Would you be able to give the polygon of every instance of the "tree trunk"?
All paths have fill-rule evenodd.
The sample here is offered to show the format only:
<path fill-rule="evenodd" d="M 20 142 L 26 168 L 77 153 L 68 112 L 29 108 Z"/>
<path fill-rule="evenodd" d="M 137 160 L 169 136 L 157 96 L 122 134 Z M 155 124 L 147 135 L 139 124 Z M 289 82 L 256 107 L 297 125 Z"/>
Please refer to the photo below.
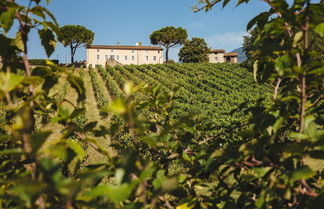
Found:
<path fill-rule="evenodd" d="M 168 55 L 169 49 L 170 48 L 166 47 L 166 62 L 168 62 Z"/>
<path fill-rule="evenodd" d="M 75 63 L 74 62 L 74 55 L 73 46 L 71 42 L 70 46 L 71 52 L 71 64 Z"/>

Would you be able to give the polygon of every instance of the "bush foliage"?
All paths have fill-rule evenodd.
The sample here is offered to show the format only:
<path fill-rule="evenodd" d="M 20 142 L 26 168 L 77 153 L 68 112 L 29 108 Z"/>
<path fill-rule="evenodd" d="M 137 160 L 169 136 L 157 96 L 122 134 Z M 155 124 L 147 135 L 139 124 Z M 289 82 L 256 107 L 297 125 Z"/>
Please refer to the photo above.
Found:
<path fill-rule="evenodd" d="M 27 7 L 14 1 L 4 0 L 0 2 L 0 54 L 3 65 L 0 71 L 0 208 L 175 208 L 179 209 L 202 208 L 321 208 L 324 197 L 323 183 L 324 171 L 314 165 L 324 161 L 323 112 L 323 62 L 314 58 L 319 53 L 310 46 L 309 35 L 310 30 L 323 38 L 323 3 L 312 3 L 308 1 L 295 1 L 289 4 L 282 0 L 265 1 L 270 10 L 257 15 L 248 25 L 248 30 L 256 24 L 260 29 L 262 47 L 259 59 L 254 62 L 254 78 L 257 82 L 272 80 L 276 81 L 273 98 L 260 98 L 255 104 L 244 110 L 248 118 L 234 137 L 241 139 L 231 141 L 224 146 L 216 146 L 200 149 L 187 146 L 197 140 L 195 133 L 199 127 L 199 120 L 189 114 L 172 117 L 172 110 L 179 100 L 186 98 L 186 91 L 202 92 L 197 88 L 189 89 L 195 85 L 216 90 L 207 85 L 215 81 L 206 78 L 203 82 L 190 85 L 179 77 L 177 85 L 185 85 L 177 96 L 172 92 L 165 92 L 163 87 L 153 87 L 140 83 L 138 78 L 132 79 L 136 85 L 126 82 L 122 94 L 119 90 L 124 78 L 111 68 L 99 70 L 107 85 L 114 85 L 116 96 L 108 105 L 105 96 L 98 86 L 96 97 L 102 101 L 99 105 L 111 117 L 108 124 L 100 124 L 96 121 L 88 121 L 85 115 L 85 101 L 86 91 L 83 78 L 89 69 L 78 74 L 71 70 L 60 67 L 50 61 L 46 61 L 46 66 L 39 66 L 31 70 L 28 58 L 28 35 L 31 30 L 37 30 L 41 42 L 49 57 L 55 49 L 56 37 L 60 35 L 59 27 L 54 17 L 39 0 L 31 0 Z M 130 77 L 136 72 L 149 81 L 156 75 L 157 66 L 124 66 L 129 70 L 124 74 Z M 229 1 L 200 1 L 204 5 L 196 10 L 207 10 L 222 2 L 224 7 Z M 90 149 L 104 156 L 102 162 L 89 163 Z M 102 146 L 98 141 L 99 137 L 112 141 L 114 152 Z M 14 37 L 9 37 L 8 33 L 16 19 L 19 27 Z M 178 64 L 168 64 L 164 69 L 166 74 L 169 68 L 181 71 Z M 92 81 L 97 83 L 99 79 L 96 73 L 89 71 Z M 172 84 L 161 76 L 160 80 L 165 87 Z M 233 131 L 230 127 L 224 130 L 227 136 L 231 136 Z M 72 91 L 76 93 L 76 99 L 65 95 Z M 189 66 L 186 73 L 193 76 Z M 249 1 L 239 0 L 238 5 Z M 120 80 L 112 80 L 111 75 Z M 115 69 L 123 71 L 121 67 Z"/>

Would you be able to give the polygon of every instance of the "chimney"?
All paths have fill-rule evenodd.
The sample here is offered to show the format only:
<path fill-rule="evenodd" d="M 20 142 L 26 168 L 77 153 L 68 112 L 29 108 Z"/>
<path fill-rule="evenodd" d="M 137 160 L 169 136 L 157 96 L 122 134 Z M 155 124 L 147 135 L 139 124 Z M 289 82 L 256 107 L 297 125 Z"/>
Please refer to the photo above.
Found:
<path fill-rule="evenodd" d="M 138 42 L 134 45 L 138 46 L 142 46 L 142 42 Z"/>

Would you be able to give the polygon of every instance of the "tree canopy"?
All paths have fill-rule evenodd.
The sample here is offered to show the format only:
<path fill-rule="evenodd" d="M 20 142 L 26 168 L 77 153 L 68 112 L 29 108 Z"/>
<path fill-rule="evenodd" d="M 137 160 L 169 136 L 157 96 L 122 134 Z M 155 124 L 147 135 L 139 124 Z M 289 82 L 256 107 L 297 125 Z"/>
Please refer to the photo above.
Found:
<path fill-rule="evenodd" d="M 69 45 L 71 52 L 71 63 L 74 63 L 74 56 L 76 52 L 76 49 L 80 47 L 92 44 L 92 43 L 94 39 L 94 33 L 90 30 L 80 25 L 66 25 L 60 28 L 61 34 L 59 37 L 59 41 L 62 42 L 65 47 Z"/>
<path fill-rule="evenodd" d="M 208 62 L 209 60 L 208 54 L 209 50 L 209 49 L 206 42 L 201 38 L 197 38 L 195 37 L 191 39 L 193 40 L 187 40 L 184 45 L 180 50 L 179 55 L 179 60 L 185 63 L 188 63 L 193 62 L 195 63 L 200 62 Z"/>
<path fill-rule="evenodd" d="M 156 45 L 164 46 L 166 49 L 165 55 L 166 57 L 166 62 L 168 62 L 168 53 L 170 48 L 184 44 L 187 39 L 188 35 L 186 30 L 181 27 L 176 28 L 172 26 L 168 26 L 153 32 L 150 36 L 151 44 Z"/>

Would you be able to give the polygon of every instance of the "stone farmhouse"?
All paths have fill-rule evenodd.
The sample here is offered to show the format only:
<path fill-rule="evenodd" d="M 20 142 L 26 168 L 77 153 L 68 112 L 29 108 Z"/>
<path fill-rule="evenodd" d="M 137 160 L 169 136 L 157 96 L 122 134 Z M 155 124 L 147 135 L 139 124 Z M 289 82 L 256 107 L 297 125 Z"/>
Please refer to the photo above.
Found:
<path fill-rule="evenodd" d="M 234 63 L 238 63 L 238 54 L 236 53 L 225 53 L 225 50 L 223 49 L 210 49 L 209 54 L 209 62 L 212 63 L 222 63 L 227 62 Z"/>
<path fill-rule="evenodd" d="M 110 63 L 116 64 L 127 65 L 132 64 L 136 65 L 145 64 L 163 64 L 163 50 L 161 47 L 143 46 L 140 41 L 135 46 L 117 45 L 90 45 L 86 47 L 87 60 L 87 66 L 92 65 L 92 66 L 99 65 L 105 66 L 105 64 Z"/>

